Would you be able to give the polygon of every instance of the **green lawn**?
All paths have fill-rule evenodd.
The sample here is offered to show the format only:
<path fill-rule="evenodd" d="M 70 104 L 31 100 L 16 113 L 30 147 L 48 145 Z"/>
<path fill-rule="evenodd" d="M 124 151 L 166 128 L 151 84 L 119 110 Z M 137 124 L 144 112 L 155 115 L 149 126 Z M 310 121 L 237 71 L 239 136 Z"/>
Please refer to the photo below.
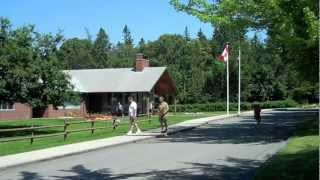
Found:
<path fill-rule="evenodd" d="M 319 122 L 317 117 L 314 119 L 308 120 L 302 125 L 298 129 L 294 137 L 290 138 L 288 145 L 273 157 L 265 163 L 265 165 L 259 170 L 255 180 L 315 180 L 319 178 L 319 139 Z"/>
<path fill-rule="evenodd" d="M 19 141 L 9 142 L 0 143 L 0 156 L 11 154 L 19 153 L 39 149 L 67 144 L 75 143 L 90 140 L 98 139 L 123 135 L 128 131 L 129 124 L 127 118 L 121 122 L 119 127 L 115 130 L 112 129 L 112 125 L 111 121 L 105 122 L 97 122 L 96 127 L 100 127 L 105 126 L 109 128 L 96 130 L 92 136 L 90 131 L 86 131 L 73 133 L 69 134 L 66 141 L 63 140 L 63 136 L 50 137 L 46 138 L 36 139 L 32 145 L 30 144 L 30 140 L 23 140 Z M 64 119 L 31 119 L 29 120 L 16 120 L 0 121 L 0 129 L 27 127 L 29 127 L 32 125 L 36 126 L 55 125 L 64 125 Z M 168 122 L 170 125 L 192 119 L 217 115 L 225 114 L 225 112 L 206 112 L 199 114 L 190 114 L 178 113 L 174 115 L 170 114 Z M 147 121 L 147 117 L 139 117 L 140 122 L 139 125 L 142 131 L 158 128 L 160 127 L 157 116 L 151 117 L 151 121 Z M 0 138 L 10 138 L 30 135 L 30 131 L 26 131 L 24 132 L 20 132 L 0 133 Z M 58 127 L 60 128 L 43 129 L 35 131 L 35 135 L 40 135 L 63 132 L 63 127 Z M 68 129 L 70 130 L 87 128 L 91 127 L 89 123 L 83 124 L 74 124 L 69 126 Z M 84 119 L 71 119 L 67 121 L 75 122 L 79 121 Z"/>

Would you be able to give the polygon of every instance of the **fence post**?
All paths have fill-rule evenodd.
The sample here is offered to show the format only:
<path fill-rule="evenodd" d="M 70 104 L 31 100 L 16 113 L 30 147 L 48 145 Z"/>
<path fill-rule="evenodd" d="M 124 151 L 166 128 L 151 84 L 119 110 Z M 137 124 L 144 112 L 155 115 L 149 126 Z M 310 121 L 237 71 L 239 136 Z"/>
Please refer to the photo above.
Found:
<path fill-rule="evenodd" d="M 68 132 L 67 131 L 68 123 L 66 121 L 68 120 L 64 119 L 64 142 L 66 140 Z"/>
<path fill-rule="evenodd" d="M 150 103 L 149 94 L 147 94 L 146 104 L 147 108 L 146 107 L 147 112 L 147 116 L 150 124 L 151 121 L 150 118 Z"/>
<path fill-rule="evenodd" d="M 32 123 L 31 128 L 31 133 L 30 144 L 33 144 L 34 140 L 34 128 L 33 130 L 34 126 Z"/>
<path fill-rule="evenodd" d="M 176 97 L 174 97 L 174 114 L 178 113 L 177 112 L 176 105 Z"/>
<path fill-rule="evenodd" d="M 91 121 L 91 134 L 95 133 L 94 132 L 94 122 L 96 121 L 92 120 Z"/>

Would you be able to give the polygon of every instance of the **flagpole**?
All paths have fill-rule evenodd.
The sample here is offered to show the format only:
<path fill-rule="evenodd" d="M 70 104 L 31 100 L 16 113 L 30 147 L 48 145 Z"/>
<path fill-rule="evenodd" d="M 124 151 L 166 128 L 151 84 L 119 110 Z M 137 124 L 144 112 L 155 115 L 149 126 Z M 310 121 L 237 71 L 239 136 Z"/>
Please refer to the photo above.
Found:
<path fill-rule="evenodd" d="M 228 51 L 227 60 L 227 115 L 229 115 L 229 53 Z M 227 45 L 227 49 L 229 50 L 228 43 Z"/>
<path fill-rule="evenodd" d="M 238 66 L 239 70 L 238 68 L 238 74 L 239 72 L 238 76 L 239 80 L 238 78 L 238 115 L 240 115 L 241 111 L 240 106 L 241 108 L 241 46 L 239 41 L 239 50 L 238 54 L 239 52 L 238 59 L 239 63 Z"/>

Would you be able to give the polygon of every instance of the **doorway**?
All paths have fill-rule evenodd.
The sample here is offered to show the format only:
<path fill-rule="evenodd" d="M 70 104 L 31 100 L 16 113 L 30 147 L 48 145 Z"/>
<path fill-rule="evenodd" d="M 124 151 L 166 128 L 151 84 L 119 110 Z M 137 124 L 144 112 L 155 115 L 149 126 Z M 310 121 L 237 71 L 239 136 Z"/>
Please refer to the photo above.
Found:
<path fill-rule="evenodd" d="M 43 118 L 45 113 L 46 108 L 44 107 L 34 107 L 36 108 L 32 108 L 32 118 Z"/>

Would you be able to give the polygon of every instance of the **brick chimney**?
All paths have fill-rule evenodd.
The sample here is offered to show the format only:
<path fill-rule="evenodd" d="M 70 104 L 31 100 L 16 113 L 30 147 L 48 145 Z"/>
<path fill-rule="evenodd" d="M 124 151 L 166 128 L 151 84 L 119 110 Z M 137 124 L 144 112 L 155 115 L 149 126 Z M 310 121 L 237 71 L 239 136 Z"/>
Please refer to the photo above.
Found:
<path fill-rule="evenodd" d="M 142 53 L 138 53 L 136 56 L 135 71 L 139 72 L 143 71 L 145 67 L 149 67 L 149 60 L 145 59 L 144 55 Z"/>

